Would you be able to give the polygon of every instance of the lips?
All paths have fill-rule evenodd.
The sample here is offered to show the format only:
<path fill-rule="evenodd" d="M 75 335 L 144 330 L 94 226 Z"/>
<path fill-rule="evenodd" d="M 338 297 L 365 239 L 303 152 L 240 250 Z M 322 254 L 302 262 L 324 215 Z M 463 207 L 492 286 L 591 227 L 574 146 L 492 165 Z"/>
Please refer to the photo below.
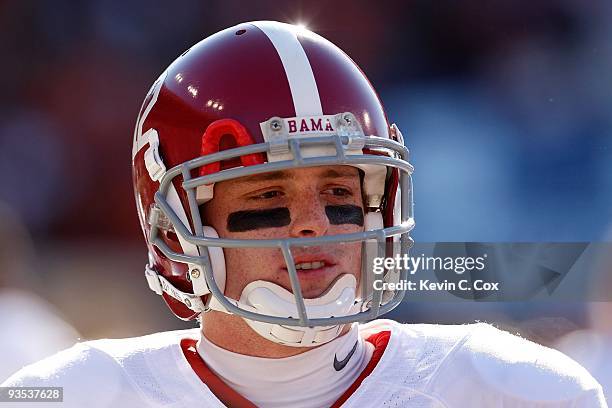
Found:
<path fill-rule="evenodd" d="M 294 261 L 301 288 L 302 294 L 305 299 L 311 299 L 320 296 L 323 291 L 328 288 L 331 283 L 339 274 L 343 273 L 338 259 L 328 253 L 317 252 L 305 254 L 294 251 Z M 293 291 L 288 272 L 287 266 L 284 262 L 280 269 L 281 274 L 278 283 L 291 292 Z"/>
<path fill-rule="evenodd" d="M 324 254 L 310 254 L 308 255 L 301 255 L 294 258 L 294 261 L 297 271 L 302 273 L 309 272 L 326 269 L 335 266 L 337 263 L 333 258 L 328 255 Z M 286 265 L 284 265 L 283 270 L 287 271 Z"/>

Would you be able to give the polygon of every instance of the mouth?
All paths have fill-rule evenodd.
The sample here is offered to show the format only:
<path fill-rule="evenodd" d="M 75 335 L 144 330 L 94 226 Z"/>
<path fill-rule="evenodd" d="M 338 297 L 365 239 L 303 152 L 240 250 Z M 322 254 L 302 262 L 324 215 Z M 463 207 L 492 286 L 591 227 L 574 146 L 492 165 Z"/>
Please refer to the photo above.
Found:
<path fill-rule="evenodd" d="M 314 270 L 319 269 L 325 266 L 327 266 L 326 265 L 325 261 L 317 261 L 313 262 L 306 262 L 295 264 L 296 270 Z"/>
<path fill-rule="evenodd" d="M 334 260 L 327 256 L 323 255 L 310 255 L 308 256 L 299 256 L 294 259 L 295 268 L 299 275 L 304 274 L 329 270 L 329 269 L 337 264 Z M 288 270 L 286 266 L 282 268 L 285 272 Z"/>
<path fill-rule="evenodd" d="M 318 297 L 330 285 L 332 280 L 342 273 L 339 262 L 333 256 L 322 253 L 316 253 L 314 254 L 305 254 L 294 257 L 294 262 L 304 298 L 309 299 Z M 285 264 L 281 269 L 281 273 L 283 285 L 288 291 L 292 292 L 287 266 Z"/>

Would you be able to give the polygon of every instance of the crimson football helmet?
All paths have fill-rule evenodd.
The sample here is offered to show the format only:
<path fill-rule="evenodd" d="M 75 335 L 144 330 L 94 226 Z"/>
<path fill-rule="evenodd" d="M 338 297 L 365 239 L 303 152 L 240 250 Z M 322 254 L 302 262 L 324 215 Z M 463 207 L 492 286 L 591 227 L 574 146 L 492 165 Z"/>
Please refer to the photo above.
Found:
<path fill-rule="evenodd" d="M 372 282 L 376 279 L 391 283 L 407 278 L 405 270 L 387 269 L 377 276 L 372 267 L 373 257 L 393 256 L 407 252 L 412 243 L 409 234 L 414 225 L 411 176 L 413 168 L 408 162 L 408 152 L 398 128 L 389 124 L 378 96 L 363 72 L 345 53 L 324 38 L 297 26 L 275 22 L 251 22 L 237 25 L 210 36 L 183 53 L 163 72 L 148 92 L 137 119 L 132 150 L 133 178 L 137 207 L 149 254 L 145 275 L 151 289 L 161 295 L 174 314 L 187 321 L 211 309 L 239 315 L 259 334 L 275 342 L 295 346 L 313 346 L 333 340 L 347 323 L 372 319 L 391 310 L 403 299 L 404 290 L 373 289 Z M 315 237 L 254 240 L 221 238 L 200 214 L 199 207 L 213 197 L 216 182 L 272 171 L 329 165 L 349 165 L 362 169 L 365 206 L 365 226 L 363 232 Z M 304 299 L 291 252 L 293 247 L 321 246 L 340 242 L 363 242 L 362 269 L 359 289 L 352 274 L 343 275 L 320 299 Z M 226 274 L 223 247 L 277 247 L 283 252 L 293 291 L 289 292 L 269 282 L 248 285 L 239 300 L 224 296 Z"/>

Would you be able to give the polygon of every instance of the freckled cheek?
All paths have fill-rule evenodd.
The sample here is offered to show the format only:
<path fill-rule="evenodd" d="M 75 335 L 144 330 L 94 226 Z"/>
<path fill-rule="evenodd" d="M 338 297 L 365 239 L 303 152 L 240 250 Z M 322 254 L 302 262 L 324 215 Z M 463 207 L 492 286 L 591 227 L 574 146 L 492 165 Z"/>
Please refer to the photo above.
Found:
<path fill-rule="evenodd" d="M 226 289 L 225 294 L 231 298 L 238 299 L 244 288 L 248 283 L 257 280 L 273 280 L 277 272 L 278 259 L 282 259 L 282 255 L 279 249 L 273 248 L 225 248 L 224 253 L 226 261 Z"/>
<path fill-rule="evenodd" d="M 225 248 L 224 252 L 226 263 L 226 295 L 237 299 L 240 295 L 244 287 L 249 283 L 256 280 L 274 280 L 278 272 L 278 265 L 282 263 L 284 258 L 279 248 L 252 248 Z M 225 229 L 222 234 L 224 238 L 237 239 L 251 239 L 255 240 L 270 239 L 274 239 L 280 236 L 287 236 L 288 233 L 285 228 L 276 228 L 274 229 L 260 229 L 252 231 L 242 232 L 229 232 Z"/>
<path fill-rule="evenodd" d="M 339 246 L 339 257 L 342 261 L 345 271 L 352 274 L 356 277 L 358 282 L 359 282 L 361 274 L 361 251 L 362 247 L 360 241 L 355 243 L 349 243 L 343 244 Z"/>
<path fill-rule="evenodd" d="M 364 230 L 363 226 L 361 226 L 353 224 L 342 224 L 338 225 L 331 225 L 330 227 L 330 231 L 332 234 L 349 233 L 360 232 L 364 231 Z"/>

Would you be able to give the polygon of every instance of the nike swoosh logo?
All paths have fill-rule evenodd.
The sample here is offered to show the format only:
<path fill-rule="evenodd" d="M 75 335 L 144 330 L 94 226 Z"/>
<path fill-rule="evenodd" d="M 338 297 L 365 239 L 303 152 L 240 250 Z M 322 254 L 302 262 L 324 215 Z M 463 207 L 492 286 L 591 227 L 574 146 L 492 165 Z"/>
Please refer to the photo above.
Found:
<path fill-rule="evenodd" d="M 356 341 L 352 349 L 349 353 L 343 360 L 339 361 L 338 360 L 336 355 L 334 356 L 334 360 L 333 364 L 334 368 L 336 371 L 340 371 L 346 366 L 348 362 L 355 352 L 358 344 Z"/>

